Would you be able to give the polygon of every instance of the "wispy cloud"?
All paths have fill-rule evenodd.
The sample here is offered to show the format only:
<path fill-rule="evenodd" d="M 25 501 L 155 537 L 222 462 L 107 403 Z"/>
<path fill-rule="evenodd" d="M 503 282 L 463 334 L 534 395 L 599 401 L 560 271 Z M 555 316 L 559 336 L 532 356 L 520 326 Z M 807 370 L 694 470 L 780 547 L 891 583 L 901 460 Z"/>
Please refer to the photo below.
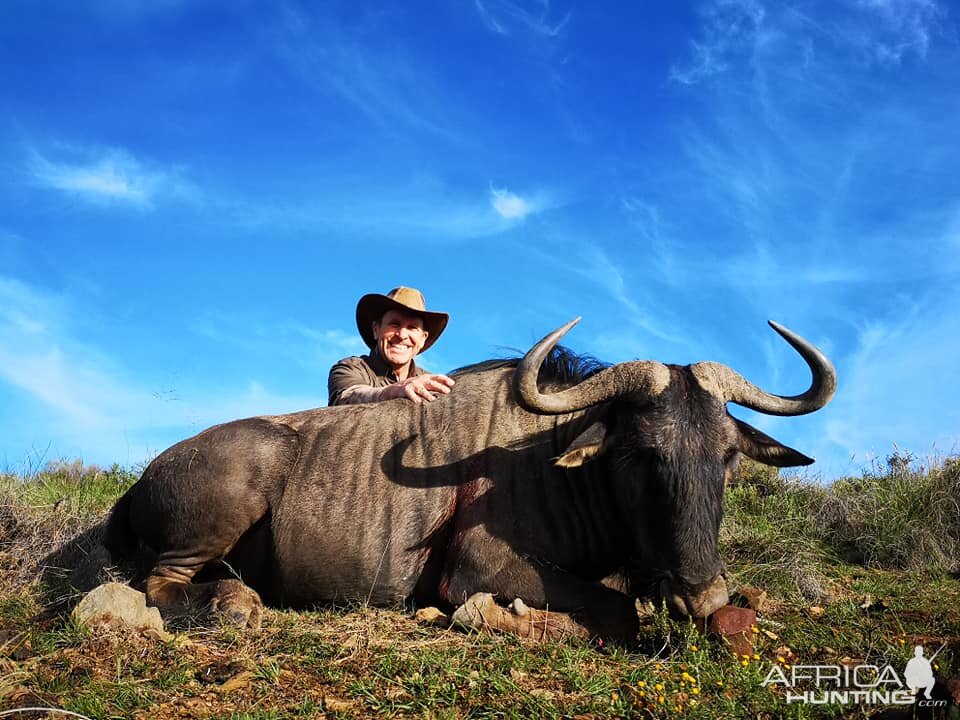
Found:
<path fill-rule="evenodd" d="M 54 146 L 53 151 L 45 153 L 34 147 L 28 148 L 27 173 L 34 183 L 41 187 L 66 193 L 90 202 L 115 202 L 148 209 L 161 197 L 184 198 L 197 196 L 195 188 L 180 176 L 178 171 L 149 167 L 125 150 L 113 148 L 84 148 L 59 144 Z"/>
<path fill-rule="evenodd" d="M 924 60 L 934 37 L 946 34 L 946 13 L 935 0 L 844 0 L 799 8 L 793 5 L 761 0 L 710 0 L 701 7 L 701 25 L 698 37 L 690 40 L 690 58 L 671 67 L 670 80 L 687 85 L 697 84 L 736 68 L 754 66 L 766 57 L 776 57 L 778 63 L 808 66 L 822 53 L 839 53 L 854 62 L 889 66 L 899 65 L 909 54 Z"/>
<path fill-rule="evenodd" d="M 275 41 L 279 54 L 312 86 L 323 93 L 333 93 L 388 133 L 398 129 L 422 131 L 432 135 L 455 139 L 449 125 L 443 118 L 446 105 L 436 87 L 431 70 L 421 65 L 401 46 L 393 45 L 386 51 L 364 41 L 364 34 L 346 30 L 337 18 L 316 8 L 309 11 L 288 4 L 284 8 L 281 24 L 277 28 Z"/>
<path fill-rule="evenodd" d="M 601 337 L 600 347 L 602 351 L 622 357 L 637 356 L 638 349 L 644 347 L 649 337 L 675 344 L 687 345 L 688 341 L 676 317 L 653 298 L 647 291 L 649 283 L 632 275 L 634 263 L 613 256 L 605 249 L 592 242 L 565 242 L 565 248 L 561 254 L 544 254 L 544 258 L 561 268 L 562 273 L 583 278 L 597 291 L 613 299 L 619 307 L 629 326 L 641 332 L 623 332 L 620 327 L 615 340 L 609 337 Z M 582 247 L 575 253 L 571 253 L 568 247 Z"/>
<path fill-rule="evenodd" d="M 114 354 L 83 339 L 77 317 L 89 315 L 89 309 L 81 308 L 76 298 L 44 290 L 0 275 L 0 386 L 14 389 L 30 402 L 22 403 L 20 411 L 37 420 L 31 427 L 22 427 L 24 436 L 35 437 L 40 448 L 50 444 L 54 458 L 64 454 L 101 462 L 141 462 L 170 443 L 216 422 L 254 415 L 301 409 L 318 405 L 318 395 L 308 396 L 286 395 L 270 391 L 264 382 L 252 377 L 238 387 L 203 388 L 193 381 L 173 391 L 161 390 L 170 380 L 144 375 L 124 365 Z M 337 336 L 319 332 L 314 341 L 328 341 Z M 16 450 L 19 438 L 7 436 L 7 447 Z"/>
<path fill-rule="evenodd" d="M 691 59 L 685 64 L 671 67 L 670 79 L 685 84 L 694 84 L 714 75 L 724 72 L 734 60 L 745 54 L 754 44 L 766 14 L 763 4 L 757 0 L 717 0 L 702 6 L 702 19 L 701 38 L 691 41 Z"/>
<path fill-rule="evenodd" d="M 841 389 L 828 414 L 825 427 L 828 437 L 844 454 L 861 462 L 884 457 L 894 450 L 894 444 L 918 455 L 955 452 L 960 438 L 960 386 L 952 380 L 956 369 L 960 364 L 960 298 L 955 292 L 948 295 L 894 303 L 890 316 L 867 321 L 858 329 L 856 346 L 841 367 Z"/>
<path fill-rule="evenodd" d="M 518 30 L 523 30 L 545 38 L 554 38 L 560 35 L 570 20 L 572 15 L 570 11 L 560 14 L 553 13 L 550 6 L 550 0 L 529 0 L 525 2 L 516 0 L 475 0 L 475 6 L 482 21 L 489 30 L 501 35 L 509 35 Z"/>
<path fill-rule="evenodd" d="M 242 316 L 221 311 L 208 311 L 200 314 L 191 324 L 191 330 L 199 335 L 215 340 L 222 345 L 241 350 L 245 354 L 253 356 L 261 355 L 280 356 L 313 372 L 326 372 L 333 363 L 343 357 L 368 352 L 366 347 L 356 332 L 311 327 L 296 321 L 258 318 L 247 315 Z"/>
<path fill-rule="evenodd" d="M 872 36 L 865 41 L 860 40 L 864 49 L 872 53 L 879 62 L 886 64 L 899 64 L 905 55 L 913 53 L 920 57 L 925 58 L 933 36 L 943 31 L 941 24 L 945 17 L 945 11 L 933 0 L 857 0 L 856 5 L 868 19 L 872 18 L 879 21 Z M 856 40 L 864 37 L 847 31 L 846 37 Z"/>
<path fill-rule="evenodd" d="M 376 184 L 359 177 L 355 183 L 345 183 L 341 174 L 327 178 L 317 177 L 309 196 L 291 200 L 273 200 L 239 198 L 215 201 L 222 210 L 221 217 L 246 227 L 297 228 L 336 228 L 341 232 L 375 232 L 378 237 L 403 239 L 414 235 L 418 242 L 449 243 L 493 236 L 510 230 L 523 220 L 558 207 L 563 202 L 545 189 L 522 195 L 491 186 L 485 196 L 481 187 L 455 187 L 441 177 L 424 175 L 392 178 L 384 184 L 384 178 L 377 178 Z"/>

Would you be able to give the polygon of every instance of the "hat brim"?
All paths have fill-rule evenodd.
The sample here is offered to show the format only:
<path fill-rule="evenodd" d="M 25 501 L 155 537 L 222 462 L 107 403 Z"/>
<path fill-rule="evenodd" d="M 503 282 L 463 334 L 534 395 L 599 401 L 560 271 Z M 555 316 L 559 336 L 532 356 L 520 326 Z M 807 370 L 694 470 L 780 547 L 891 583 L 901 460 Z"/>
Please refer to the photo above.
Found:
<path fill-rule="evenodd" d="M 448 323 L 449 317 L 447 313 L 419 310 L 400 303 L 385 295 L 372 293 L 363 296 L 357 304 L 356 313 L 356 319 L 357 327 L 362 339 L 369 348 L 373 349 L 376 343 L 372 328 L 372 322 L 379 320 L 388 310 L 395 310 L 422 318 L 428 336 L 420 353 L 425 352 L 440 336 Z"/>

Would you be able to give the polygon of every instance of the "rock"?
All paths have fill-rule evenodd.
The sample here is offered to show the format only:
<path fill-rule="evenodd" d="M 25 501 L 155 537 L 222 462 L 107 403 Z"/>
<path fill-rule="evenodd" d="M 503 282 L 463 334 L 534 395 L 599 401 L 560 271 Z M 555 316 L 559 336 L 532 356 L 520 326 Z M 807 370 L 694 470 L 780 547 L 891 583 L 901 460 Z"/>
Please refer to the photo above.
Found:
<path fill-rule="evenodd" d="M 737 655 L 752 655 L 753 649 L 752 627 L 756 624 L 756 612 L 751 609 L 727 605 L 716 611 L 710 618 L 708 626 L 708 632 L 724 638 L 730 642 L 732 648 Z"/>
<path fill-rule="evenodd" d="M 173 636 L 165 631 L 158 608 L 146 606 L 146 598 L 144 594 L 120 583 L 111 582 L 99 586 L 88 593 L 73 610 L 72 615 L 78 622 L 88 626 L 105 625 L 118 630 L 133 630 L 144 632 L 153 639 L 168 640 Z"/>
<path fill-rule="evenodd" d="M 435 607 L 427 607 L 416 610 L 415 617 L 416 621 L 423 624 L 445 628 L 450 626 L 450 618 Z"/>
<path fill-rule="evenodd" d="M 758 613 L 764 613 L 768 606 L 768 596 L 766 591 L 762 589 L 750 586 L 740 586 L 734 596 L 734 601 L 739 600 L 746 604 L 746 606 Z"/>
<path fill-rule="evenodd" d="M 750 631 L 751 627 L 756 624 L 756 612 L 750 609 L 727 605 L 716 611 L 710 618 L 709 627 L 710 632 L 724 636 Z"/>
<path fill-rule="evenodd" d="M 324 708 L 327 712 L 340 713 L 351 713 L 355 708 L 354 703 L 349 700 L 330 695 L 323 696 L 322 703 Z"/>

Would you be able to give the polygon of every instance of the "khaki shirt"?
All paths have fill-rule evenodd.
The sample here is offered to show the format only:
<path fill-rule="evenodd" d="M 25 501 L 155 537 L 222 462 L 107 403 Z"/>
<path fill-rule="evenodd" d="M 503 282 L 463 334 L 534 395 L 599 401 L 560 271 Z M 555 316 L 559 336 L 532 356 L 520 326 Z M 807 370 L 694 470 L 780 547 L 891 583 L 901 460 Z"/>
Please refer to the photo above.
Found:
<path fill-rule="evenodd" d="M 400 382 L 393 370 L 375 350 L 368 355 L 348 357 L 336 363 L 330 370 L 328 381 L 329 406 L 338 405 L 371 402 L 373 392 L 366 387 L 354 387 L 358 386 L 371 386 L 378 389 Z M 422 370 L 412 361 L 407 377 L 423 375 L 426 371 Z"/>

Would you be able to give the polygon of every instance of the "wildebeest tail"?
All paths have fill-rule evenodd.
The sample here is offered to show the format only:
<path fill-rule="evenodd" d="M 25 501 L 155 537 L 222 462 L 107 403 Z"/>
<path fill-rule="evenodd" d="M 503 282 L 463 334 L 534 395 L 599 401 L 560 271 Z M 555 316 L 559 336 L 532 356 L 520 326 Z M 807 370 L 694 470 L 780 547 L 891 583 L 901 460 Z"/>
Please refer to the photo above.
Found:
<path fill-rule="evenodd" d="M 132 558 L 139 545 L 139 541 L 130 524 L 129 509 L 132 494 L 128 490 L 115 505 L 107 521 L 103 543 L 110 553 L 114 561 L 122 559 L 128 559 Z"/>

